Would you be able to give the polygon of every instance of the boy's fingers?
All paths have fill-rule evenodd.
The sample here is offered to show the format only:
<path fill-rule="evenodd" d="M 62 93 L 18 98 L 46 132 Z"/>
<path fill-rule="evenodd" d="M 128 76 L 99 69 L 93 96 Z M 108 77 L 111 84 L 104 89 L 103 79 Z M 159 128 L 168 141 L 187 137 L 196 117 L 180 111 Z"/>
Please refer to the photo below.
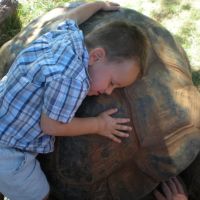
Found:
<path fill-rule="evenodd" d="M 177 190 L 176 186 L 173 180 L 171 179 L 169 179 L 168 184 L 169 187 L 173 194 L 177 194 L 178 193 Z"/>
<path fill-rule="evenodd" d="M 108 4 L 115 6 L 119 6 L 121 5 L 115 2 L 106 1 L 108 2 L 106 3 L 110 3 Z"/>
<path fill-rule="evenodd" d="M 153 193 L 156 199 L 157 200 L 166 200 L 166 198 L 157 190 L 156 189 Z"/>
<path fill-rule="evenodd" d="M 110 115 L 111 115 L 117 112 L 119 110 L 116 108 L 112 108 L 114 109 L 110 109 L 104 112 L 105 114 Z"/>
<path fill-rule="evenodd" d="M 168 200 L 172 199 L 172 193 L 170 189 L 166 183 L 164 181 L 161 186 L 164 194 L 165 194 L 165 195 L 167 199 L 167 200 L 170 199 Z"/>
<path fill-rule="evenodd" d="M 103 9 L 105 10 L 118 10 L 120 7 L 120 5 L 116 3 L 112 2 L 106 2 L 107 6 L 107 7 Z"/>
<path fill-rule="evenodd" d="M 108 138 L 109 138 L 115 142 L 120 143 L 121 143 L 121 140 L 115 136 L 111 134 L 111 135 L 108 136 Z"/>
<path fill-rule="evenodd" d="M 116 130 L 113 134 L 117 136 L 125 138 L 129 137 L 129 134 L 121 132 Z"/>
<path fill-rule="evenodd" d="M 176 186 L 179 193 L 185 194 L 185 192 L 181 184 L 177 178 L 175 177 L 172 178 Z"/>
<path fill-rule="evenodd" d="M 130 119 L 128 118 L 115 118 L 116 123 L 121 124 L 125 123 L 130 122 Z"/>
<path fill-rule="evenodd" d="M 115 129 L 120 130 L 127 131 L 131 131 L 132 129 L 132 127 L 123 125 L 117 125 L 116 124 Z"/>

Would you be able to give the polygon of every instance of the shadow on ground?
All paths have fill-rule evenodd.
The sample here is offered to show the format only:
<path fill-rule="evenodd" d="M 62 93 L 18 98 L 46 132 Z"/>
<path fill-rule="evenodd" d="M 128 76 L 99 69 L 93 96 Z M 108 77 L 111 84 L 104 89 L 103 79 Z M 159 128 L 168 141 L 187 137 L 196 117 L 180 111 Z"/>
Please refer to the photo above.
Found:
<path fill-rule="evenodd" d="M 200 70 L 196 71 L 193 71 L 192 74 L 192 78 L 194 85 L 198 86 L 199 89 L 200 87 Z"/>
<path fill-rule="evenodd" d="M 6 42 L 12 38 L 18 33 L 22 30 L 21 29 L 22 25 L 18 15 L 17 12 L 16 13 L 9 17 L 1 24 L 0 25 L 0 47 Z"/>

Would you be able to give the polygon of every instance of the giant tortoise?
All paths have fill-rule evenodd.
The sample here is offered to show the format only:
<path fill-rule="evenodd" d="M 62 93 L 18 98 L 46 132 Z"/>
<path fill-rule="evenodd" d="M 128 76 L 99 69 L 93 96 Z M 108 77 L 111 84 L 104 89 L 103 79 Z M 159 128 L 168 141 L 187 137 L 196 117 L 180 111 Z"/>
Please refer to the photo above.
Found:
<path fill-rule="evenodd" d="M 78 117 L 95 116 L 99 113 L 111 107 L 117 107 L 119 111 L 114 117 L 129 117 L 131 120 L 130 124 L 133 128 L 129 138 L 124 139 L 121 144 L 115 143 L 106 138 L 95 135 L 75 137 L 61 137 L 56 139 L 55 148 L 54 153 L 40 157 L 41 163 L 51 185 L 51 198 L 54 200 L 115 200 L 119 199 L 126 200 L 137 200 L 141 199 L 148 194 L 162 181 L 179 174 L 185 170 L 198 156 L 200 145 L 200 94 L 196 87 L 193 85 L 191 77 L 190 64 L 184 51 L 169 32 L 159 24 L 151 19 L 134 10 L 122 8 L 121 10 L 113 12 L 99 12 L 93 16 L 90 20 L 80 26 L 85 35 L 91 31 L 94 27 L 106 22 L 116 20 L 125 20 L 138 26 L 145 32 L 150 44 L 148 61 L 142 78 L 138 80 L 132 85 L 126 88 L 115 90 L 111 96 L 104 95 L 96 97 L 87 97 L 76 114 Z M 69 8 L 61 7 L 53 10 L 33 21 L 13 39 L 5 44 L 0 50 L 0 75 L 3 76 L 8 69 L 19 52 L 28 45 L 41 34 L 54 29 L 62 21 L 66 19 L 66 13 Z M 196 189 L 196 195 L 193 199 L 195 200 L 200 199 L 200 193 Z M 190 173 L 185 172 L 186 179 Z M 150 195 L 147 199 L 151 199 Z"/>

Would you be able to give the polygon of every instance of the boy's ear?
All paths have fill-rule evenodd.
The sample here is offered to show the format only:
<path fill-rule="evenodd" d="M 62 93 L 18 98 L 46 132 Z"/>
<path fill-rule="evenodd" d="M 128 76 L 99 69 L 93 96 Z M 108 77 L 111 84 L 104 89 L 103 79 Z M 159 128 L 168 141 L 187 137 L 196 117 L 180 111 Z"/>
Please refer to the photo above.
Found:
<path fill-rule="evenodd" d="M 105 48 L 98 47 L 96 48 L 94 48 L 90 50 L 89 55 L 89 65 L 92 65 L 97 62 L 101 61 L 105 59 L 106 53 L 104 49 Z"/>

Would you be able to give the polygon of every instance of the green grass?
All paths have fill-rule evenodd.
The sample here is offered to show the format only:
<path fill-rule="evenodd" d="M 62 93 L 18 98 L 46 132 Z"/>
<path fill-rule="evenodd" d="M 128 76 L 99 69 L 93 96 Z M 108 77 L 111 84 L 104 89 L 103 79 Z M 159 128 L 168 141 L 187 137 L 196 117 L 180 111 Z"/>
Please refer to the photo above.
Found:
<path fill-rule="evenodd" d="M 160 23 L 165 27 L 173 34 L 176 39 L 182 46 L 186 52 L 189 58 L 193 71 L 192 75 L 194 84 L 200 86 L 200 27 L 200 1 L 198 0 L 142 0 L 144 1 L 138 0 L 126 0 L 128 1 L 123 1 L 125 6 L 132 8 L 154 19 Z"/>
<path fill-rule="evenodd" d="M 199 86 L 200 89 L 200 70 L 198 71 L 193 72 L 192 77 L 194 85 Z"/>
<path fill-rule="evenodd" d="M 170 31 L 175 37 L 185 50 L 188 56 L 193 69 L 196 70 L 200 70 L 200 55 L 199 57 L 200 49 L 200 1 L 198 0 L 142 0 L 144 1 L 138 0 L 134 0 L 131 7 L 141 12 L 154 19 L 160 23 Z"/>
<path fill-rule="evenodd" d="M 0 33 L 0 46 L 13 37 L 21 30 L 21 22 L 18 16 L 17 15 L 13 15 L 15 16 L 12 16 L 6 19 L 5 23 L 6 25 L 1 26 Z"/>
<path fill-rule="evenodd" d="M 56 7 L 64 5 L 64 4 L 68 2 L 65 0 L 51 0 L 53 1 L 45 0 L 28 0 L 23 3 L 24 4 L 19 4 L 18 10 L 18 14 L 21 21 L 23 27 L 27 25 L 31 20 L 36 18 L 42 14 Z"/>
<path fill-rule="evenodd" d="M 53 1 L 45 0 L 19 0 L 19 4 L 18 6 L 17 13 L 13 16 L 7 19 L 4 26 L 1 27 L 0 32 L 0 46 L 2 46 L 5 42 L 9 40 L 13 37 L 24 27 L 31 21 L 44 13 L 56 7 L 61 6 L 68 2 L 69 1 L 63 0 L 51 0 Z"/>

